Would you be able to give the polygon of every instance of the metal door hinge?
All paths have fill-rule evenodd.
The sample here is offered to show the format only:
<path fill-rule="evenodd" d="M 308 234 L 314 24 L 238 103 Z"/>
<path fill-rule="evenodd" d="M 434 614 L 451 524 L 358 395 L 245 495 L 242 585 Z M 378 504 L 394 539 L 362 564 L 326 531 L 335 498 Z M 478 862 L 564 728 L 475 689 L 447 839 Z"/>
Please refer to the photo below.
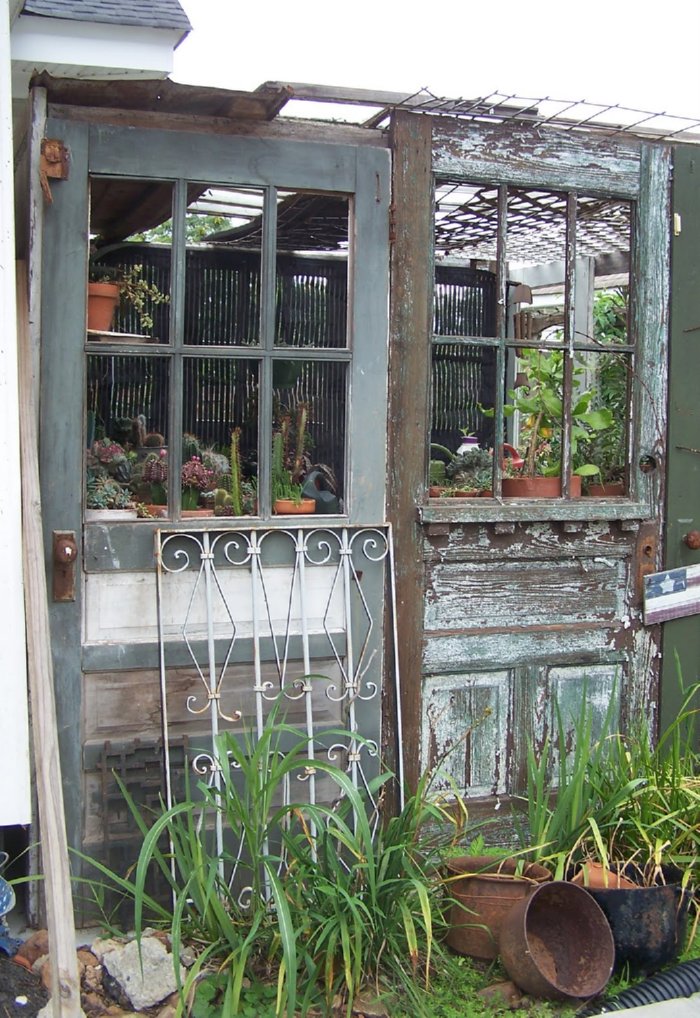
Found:
<path fill-rule="evenodd" d="M 673 233 L 676 237 L 680 236 L 682 229 L 682 219 L 680 213 L 673 213 Z"/>
<path fill-rule="evenodd" d="M 69 178 L 69 155 L 67 147 L 58 139 L 43 138 L 41 144 L 40 169 L 40 180 L 43 193 L 47 202 L 51 204 L 53 200 L 49 182 L 49 178 L 65 180 Z"/>

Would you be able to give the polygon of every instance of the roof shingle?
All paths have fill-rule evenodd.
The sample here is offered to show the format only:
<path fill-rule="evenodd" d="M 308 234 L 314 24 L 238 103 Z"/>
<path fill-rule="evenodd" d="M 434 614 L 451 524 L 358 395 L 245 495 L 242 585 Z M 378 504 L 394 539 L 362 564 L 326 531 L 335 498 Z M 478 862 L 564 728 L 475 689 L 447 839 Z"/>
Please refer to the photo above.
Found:
<path fill-rule="evenodd" d="M 179 29 L 187 33 L 192 27 L 178 0 L 25 0 L 21 13 L 39 16 L 70 20 L 145 27 L 163 29 Z"/>

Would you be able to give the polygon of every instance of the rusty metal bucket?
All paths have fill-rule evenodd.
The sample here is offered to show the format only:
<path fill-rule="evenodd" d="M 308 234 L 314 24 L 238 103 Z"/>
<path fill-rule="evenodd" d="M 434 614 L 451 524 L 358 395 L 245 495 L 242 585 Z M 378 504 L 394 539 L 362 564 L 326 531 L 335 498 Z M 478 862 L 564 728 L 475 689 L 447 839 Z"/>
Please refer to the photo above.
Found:
<path fill-rule="evenodd" d="M 625 888 L 585 888 L 602 909 L 611 927 L 615 945 L 617 969 L 628 963 L 632 971 L 652 973 L 676 959 L 680 953 L 685 942 L 688 910 L 692 896 L 678 883 L 647 887 Z"/>
<path fill-rule="evenodd" d="M 615 957 L 613 937 L 605 915 L 587 891 L 572 883 L 557 881 L 537 887 L 528 898 L 516 904 L 502 922 L 499 942 L 502 962 L 511 979 L 528 994 L 549 999 L 577 999 L 595 996 L 604 989 L 612 973 Z"/>
<path fill-rule="evenodd" d="M 496 858 L 492 856 L 466 856 L 448 860 L 448 892 L 453 900 L 450 915 L 450 929 L 445 942 L 457 953 L 487 960 L 498 957 L 498 942 L 501 923 L 515 903 L 528 896 L 539 884 L 552 879 L 551 873 L 542 866 L 532 863 L 518 865 L 517 860 Z"/>

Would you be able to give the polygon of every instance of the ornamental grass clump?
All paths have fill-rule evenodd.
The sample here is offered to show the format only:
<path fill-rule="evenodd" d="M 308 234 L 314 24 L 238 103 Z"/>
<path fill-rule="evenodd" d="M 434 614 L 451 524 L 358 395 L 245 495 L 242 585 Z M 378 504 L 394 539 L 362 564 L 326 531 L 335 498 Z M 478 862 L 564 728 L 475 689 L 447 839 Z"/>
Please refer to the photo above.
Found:
<path fill-rule="evenodd" d="M 274 1015 L 335 1014 L 340 1001 L 349 1017 L 357 993 L 367 986 L 380 996 L 399 989 L 416 1000 L 416 1013 L 422 1013 L 419 987 L 427 988 L 435 959 L 443 954 L 439 942 L 447 906 L 438 867 L 441 849 L 455 841 L 465 810 L 455 807 L 455 797 L 432 797 L 432 776 L 425 776 L 396 817 L 381 818 L 377 803 L 394 776 L 384 772 L 358 790 L 346 771 L 330 763 L 320 752 L 310 759 L 308 736 L 282 721 L 274 709 L 259 735 L 225 733 L 218 738 L 211 774 L 219 774 L 219 788 L 202 781 L 152 821 L 121 788 L 144 837 L 133 877 L 122 878 L 93 860 L 104 880 L 134 899 L 134 924 L 139 938 L 146 924 L 169 927 L 175 959 L 184 941 L 196 947 L 197 957 L 180 989 L 179 1014 L 193 1004 L 226 1016 L 246 1013 L 247 1001 L 274 987 Z M 333 803 L 294 801 L 291 790 L 305 787 L 310 773 L 332 789 Z M 170 909 L 149 896 L 145 887 L 154 867 L 167 882 L 173 898 Z M 329 732 L 330 744 L 349 737 L 347 732 Z M 217 852 L 214 831 L 221 829 L 224 849 Z M 373 749 L 355 735 L 357 749 Z"/>

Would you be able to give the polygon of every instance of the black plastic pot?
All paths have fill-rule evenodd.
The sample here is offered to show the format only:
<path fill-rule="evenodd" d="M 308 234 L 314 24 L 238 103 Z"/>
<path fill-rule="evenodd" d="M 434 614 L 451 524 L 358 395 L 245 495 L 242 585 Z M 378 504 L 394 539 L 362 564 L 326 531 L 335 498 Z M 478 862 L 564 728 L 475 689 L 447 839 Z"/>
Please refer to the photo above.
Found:
<path fill-rule="evenodd" d="M 682 889 L 680 883 L 669 883 L 651 887 L 623 888 L 585 888 L 601 907 L 610 925 L 615 945 L 615 962 L 617 970 L 627 964 L 632 971 L 651 973 L 674 961 L 681 952 L 685 939 L 690 895 Z"/>

